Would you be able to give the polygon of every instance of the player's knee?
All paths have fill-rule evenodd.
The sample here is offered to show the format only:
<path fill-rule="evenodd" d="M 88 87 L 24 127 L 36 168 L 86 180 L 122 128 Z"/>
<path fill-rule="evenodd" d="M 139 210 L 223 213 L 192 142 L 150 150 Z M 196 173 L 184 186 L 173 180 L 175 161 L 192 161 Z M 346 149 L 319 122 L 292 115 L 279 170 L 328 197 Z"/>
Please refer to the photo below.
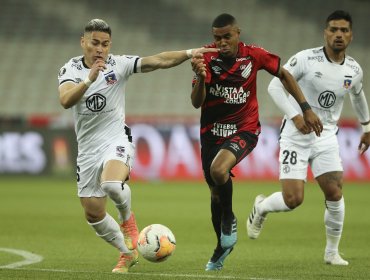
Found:
<path fill-rule="evenodd" d="M 90 223 L 96 223 L 104 219 L 104 218 L 106 214 L 105 210 L 98 210 L 94 209 L 94 210 L 85 209 L 85 216 L 86 220 Z"/>
<path fill-rule="evenodd" d="M 229 173 L 227 169 L 221 165 L 212 165 L 211 167 L 210 174 L 212 178 L 216 185 L 222 185 L 226 182 L 229 177 Z"/>
<path fill-rule="evenodd" d="M 287 206 L 291 209 L 294 209 L 301 205 L 303 202 L 303 196 L 301 195 L 296 194 L 286 195 L 285 193 L 284 197 L 284 201 Z"/>
<path fill-rule="evenodd" d="M 120 195 L 122 191 L 123 186 L 122 182 L 118 181 L 106 181 L 101 183 L 101 187 L 102 189 L 111 199 L 116 200 Z"/>
<path fill-rule="evenodd" d="M 338 201 L 342 198 L 343 194 L 342 193 L 342 189 L 338 187 L 334 187 L 327 191 L 325 193 L 325 199 L 331 201 Z"/>

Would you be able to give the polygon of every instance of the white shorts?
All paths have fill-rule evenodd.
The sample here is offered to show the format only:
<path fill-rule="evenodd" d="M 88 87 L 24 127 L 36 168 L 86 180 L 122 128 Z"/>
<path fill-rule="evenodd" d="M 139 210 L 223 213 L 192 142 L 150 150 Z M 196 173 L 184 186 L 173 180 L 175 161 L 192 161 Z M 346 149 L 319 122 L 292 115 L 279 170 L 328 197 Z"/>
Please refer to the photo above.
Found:
<path fill-rule="evenodd" d="M 342 163 L 339 152 L 339 147 L 336 135 L 332 135 L 323 139 L 318 138 L 318 140 L 303 146 L 283 138 L 280 142 L 279 165 L 280 163 L 279 178 L 282 179 L 294 179 L 307 180 L 307 175 L 308 165 L 310 165 L 313 174 L 315 178 L 327 172 L 339 171 L 343 171 Z"/>
<path fill-rule="evenodd" d="M 100 185 L 101 173 L 106 163 L 110 160 L 117 160 L 121 161 L 128 166 L 130 171 L 131 171 L 133 165 L 135 153 L 135 145 L 129 141 L 127 135 L 121 135 L 112 141 L 110 144 L 93 154 L 86 154 L 78 155 L 77 160 L 77 177 L 78 197 L 103 197 L 107 194 L 101 189 Z"/>

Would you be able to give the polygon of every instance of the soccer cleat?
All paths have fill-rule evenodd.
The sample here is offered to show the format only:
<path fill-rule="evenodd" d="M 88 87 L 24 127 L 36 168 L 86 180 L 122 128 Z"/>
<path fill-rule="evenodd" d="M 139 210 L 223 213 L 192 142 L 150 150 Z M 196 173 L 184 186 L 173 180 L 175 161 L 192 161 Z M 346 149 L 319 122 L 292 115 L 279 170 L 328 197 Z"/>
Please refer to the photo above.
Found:
<path fill-rule="evenodd" d="M 233 247 L 226 249 L 222 249 L 221 247 L 217 247 L 214 251 L 214 253 L 213 255 L 206 265 L 205 271 L 217 271 L 222 269 L 225 258 L 232 252 L 233 248 Z"/>
<path fill-rule="evenodd" d="M 112 271 L 114 273 L 127 273 L 130 267 L 131 267 L 138 263 L 138 254 L 137 250 L 133 250 L 129 253 L 121 253 L 119 259 L 118 263 Z"/>
<path fill-rule="evenodd" d="M 257 239 L 261 231 L 265 217 L 259 214 L 257 210 L 257 208 L 258 204 L 262 202 L 265 198 L 265 196 L 263 195 L 258 195 L 255 199 L 254 205 L 252 211 L 249 216 L 247 220 L 247 232 L 250 239 Z"/>
<path fill-rule="evenodd" d="M 128 249 L 133 250 L 137 248 L 137 244 L 139 233 L 138 227 L 137 226 L 135 217 L 133 212 L 132 211 L 130 217 L 128 220 L 124 222 L 120 225 L 122 233 L 123 233 L 124 237 L 124 241 Z"/>
<path fill-rule="evenodd" d="M 339 254 L 340 253 L 336 252 L 334 253 L 326 253 L 324 257 L 324 260 L 326 264 L 335 265 L 340 265 L 345 266 L 349 264 L 348 261 L 344 260 Z"/>
<path fill-rule="evenodd" d="M 223 249 L 227 249 L 232 247 L 236 244 L 237 240 L 237 220 L 235 216 L 232 221 L 228 224 L 224 223 L 221 223 L 221 235 L 220 240 L 221 246 Z"/>

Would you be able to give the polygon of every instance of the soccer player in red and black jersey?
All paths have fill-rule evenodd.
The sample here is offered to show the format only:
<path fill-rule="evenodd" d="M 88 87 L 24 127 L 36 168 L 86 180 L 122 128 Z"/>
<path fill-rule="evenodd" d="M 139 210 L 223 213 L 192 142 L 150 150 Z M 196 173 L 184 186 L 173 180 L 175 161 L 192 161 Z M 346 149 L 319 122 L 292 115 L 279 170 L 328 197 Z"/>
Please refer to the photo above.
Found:
<path fill-rule="evenodd" d="M 240 30 L 234 17 L 228 14 L 221 14 L 214 19 L 212 26 L 214 41 L 210 46 L 218 48 L 220 52 L 212 52 L 195 57 L 191 60 L 192 68 L 195 73 L 191 95 L 192 104 L 196 108 L 201 107 L 201 156 L 204 175 L 211 192 L 211 206 L 212 222 L 217 238 L 217 245 L 213 255 L 206 266 L 206 270 L 222 270 L 224 259 L 230 254 L 237 240 L 237 220 L 232 209 L 232 201 L 233 187 L 231 177 L 231 169 L 254 149 L 258 141 L 258 136 L 261 130 L 260 126 L 256 90 L 257 71 L 262 69 L 279 78 L 288 92 L 295 98 L 302 108 L 303 115 L 295 116 L 295 123 L 300 132 L 306 134 L 314 131 L 318 136 L 322 130 L 321 121 L 311 109 L 296 81 L 284 68 L 280 67 L 280 58 L 259 47 L 248 45 L 240 41 Z"/>

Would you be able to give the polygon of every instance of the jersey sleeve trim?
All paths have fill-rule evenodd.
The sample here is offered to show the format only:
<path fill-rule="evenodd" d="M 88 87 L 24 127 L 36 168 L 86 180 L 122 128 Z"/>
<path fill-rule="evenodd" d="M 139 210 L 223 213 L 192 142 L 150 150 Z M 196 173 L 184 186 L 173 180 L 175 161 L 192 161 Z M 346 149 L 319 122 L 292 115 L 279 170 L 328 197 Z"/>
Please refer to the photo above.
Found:
<path fill-rule="evenodd" d="M 71 79 L 67 79 L 62 81 L 61 81 L 59 85 L 61 85 L 66 82 L 71 82 L 76 83 L 76 81 Z"/>
<path fill-rule="evenodd" d="M 134 73 L 138 73 L 138 68 L 141 68 L 141 63 L 140 66 L 138 62 L 140 58 L 138 56 L 135 60 L 134 65 Z"/>
<path fill-rule="evenodd" d="M 273 74 L 274 76 L 278 76 L 277 75 L 280 69 L 281 60 L 280 56 L 278 59 L 277 68 L 275 72 L 274 73 L 270 73 Z"/>

